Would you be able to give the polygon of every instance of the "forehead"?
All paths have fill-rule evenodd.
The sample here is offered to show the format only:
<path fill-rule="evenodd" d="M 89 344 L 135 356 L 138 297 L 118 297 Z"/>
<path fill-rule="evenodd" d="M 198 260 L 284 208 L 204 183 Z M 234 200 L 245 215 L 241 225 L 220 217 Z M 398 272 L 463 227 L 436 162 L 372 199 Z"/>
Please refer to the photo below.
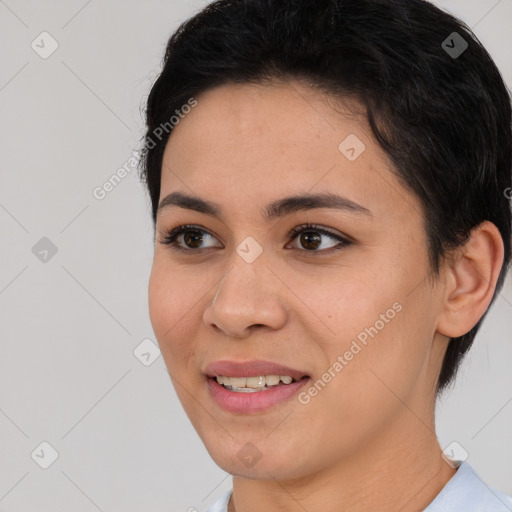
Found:
<path fill-rule="evenodd" d="M 359 110 L 359 115 L 340 104 L 337 111 L 326 103 L 334 104 L 333 98 L 324 95 L 298 82 L 267 84 L 228 84 L 206 91 L 197 98 L 198 105 L 175 128 L 169 140 L 168 149 L 173 150 L 178 145 L 189 151 L 192 144 L 203 156 L 207 151 L 212 155 L 220 152 L 229 153 L 231 162 L 235 157 L 248 160 L 257 153 L 258 159 L 254 164 L 267 160 L 267 155 L 274 161 L 278 158 L 300 160 L 306 157 L 306 162 L 329 158 L 337 161 L 341 155 L 338 146 L 348 134 L 358 135 L 361 140 L 372 138 L 361 108 L 353 102 L 349 106 Z M 329 150 L 326 155 L 317 153 L 320 148 Z M 381 152 L 380 157 L 386 158 L 385 153 Z M 379 147 L 369 148 L 371 152 Z"/>
<path fill-rule="evenodd" d="M 214 199 L 235 213 L 246 211 L 250 203 L 266 204 L 282 196 L 309 192 L 314 193 L 337 192 L 379 214 L 391 216 L 410 214 L 409 209 L 420 211 L 420 205 L 398 181 L 392 171 L 392 166 L 386 154 L 374 140 L 361 108 L 353 104 L 350 109 L 332 101 L 326 101 L 327 97 L 298 82 L 282 84 L 259 85 L 251 84 L 229 84 L 211 89 L 197 97 L 197 106 L 178 123 L 168 141 L 163 160 L 161 198 L 179 189 L 206 198 Z"/>

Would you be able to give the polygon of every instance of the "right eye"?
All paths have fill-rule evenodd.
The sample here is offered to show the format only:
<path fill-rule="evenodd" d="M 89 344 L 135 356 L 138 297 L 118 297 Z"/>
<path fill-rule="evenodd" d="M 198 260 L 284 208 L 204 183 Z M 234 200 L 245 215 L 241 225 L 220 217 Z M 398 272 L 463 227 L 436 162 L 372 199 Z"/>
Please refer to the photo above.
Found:
<path fill-rule="evenodd" d="M 177 227 L 166 233 L 161 242 L 163 245 L 168 245 L 175 250 L 189 252 L 198 252 L 205 248 L 210 248 L 208 247 L 196 247 L 203 242 L 204 236 L 214 238 L 209 233 L 198 226 L 192 225 L 183 225 Z M 181 237 L 185 246 L 185 248 L 180 242 Z"/>

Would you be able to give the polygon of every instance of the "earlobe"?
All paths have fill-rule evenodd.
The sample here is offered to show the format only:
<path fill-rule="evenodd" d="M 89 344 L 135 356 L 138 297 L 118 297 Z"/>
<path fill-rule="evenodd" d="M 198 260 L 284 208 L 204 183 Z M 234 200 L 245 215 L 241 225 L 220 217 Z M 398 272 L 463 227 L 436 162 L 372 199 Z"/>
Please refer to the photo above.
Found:
<path fill-rule="evenodd" d="M 473 230 L 470 237 L 463 247 L 457 252 L 457 257 L 446 270 L 447 275 L 443 309 L 438 320 L 437 332 L 451 338 L 462 336 L 472 329 L 486 312 L 493 297 L 497 282 L 504 260 L 504 244 L 497 226 L 486 220 Z"/>

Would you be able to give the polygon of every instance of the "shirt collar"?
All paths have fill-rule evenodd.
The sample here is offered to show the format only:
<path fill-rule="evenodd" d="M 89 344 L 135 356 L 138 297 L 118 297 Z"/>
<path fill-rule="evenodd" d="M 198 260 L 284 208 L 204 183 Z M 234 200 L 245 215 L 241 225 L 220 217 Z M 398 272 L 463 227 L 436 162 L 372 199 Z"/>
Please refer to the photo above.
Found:
<path fill-rule="evenodd" d="M 512 498 L 497 490 L 486 485 L 480 477 L 471 466 L 466 462 L 459 462 L 458 469 L 451 479 L 447 482 L 441 491 L 424 511 L 425 512 L 512 512 Z"/>

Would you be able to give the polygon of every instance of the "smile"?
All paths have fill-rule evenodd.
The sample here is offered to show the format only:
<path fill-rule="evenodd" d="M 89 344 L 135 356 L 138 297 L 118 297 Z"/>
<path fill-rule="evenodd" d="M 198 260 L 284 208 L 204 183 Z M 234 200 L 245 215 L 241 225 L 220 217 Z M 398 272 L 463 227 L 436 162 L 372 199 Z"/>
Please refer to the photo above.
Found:
<path fill-rule="evenodd" d="M 263 412 L 273 407 L 290 399 L 299 393 L 302 388 L 307 385 L 311 378 L 306 376 L 298 381 L 291 382 L 288 384 L 281 382 L 275 385 L 261 387 L 257 388 L 241 387 L 234 387 L 224 384 L 219 384 L 218 378 L 209 377 L 207 380 L 208 390 L 212 400 L 225 411 L 238 414 L 247 414 Z"/>

